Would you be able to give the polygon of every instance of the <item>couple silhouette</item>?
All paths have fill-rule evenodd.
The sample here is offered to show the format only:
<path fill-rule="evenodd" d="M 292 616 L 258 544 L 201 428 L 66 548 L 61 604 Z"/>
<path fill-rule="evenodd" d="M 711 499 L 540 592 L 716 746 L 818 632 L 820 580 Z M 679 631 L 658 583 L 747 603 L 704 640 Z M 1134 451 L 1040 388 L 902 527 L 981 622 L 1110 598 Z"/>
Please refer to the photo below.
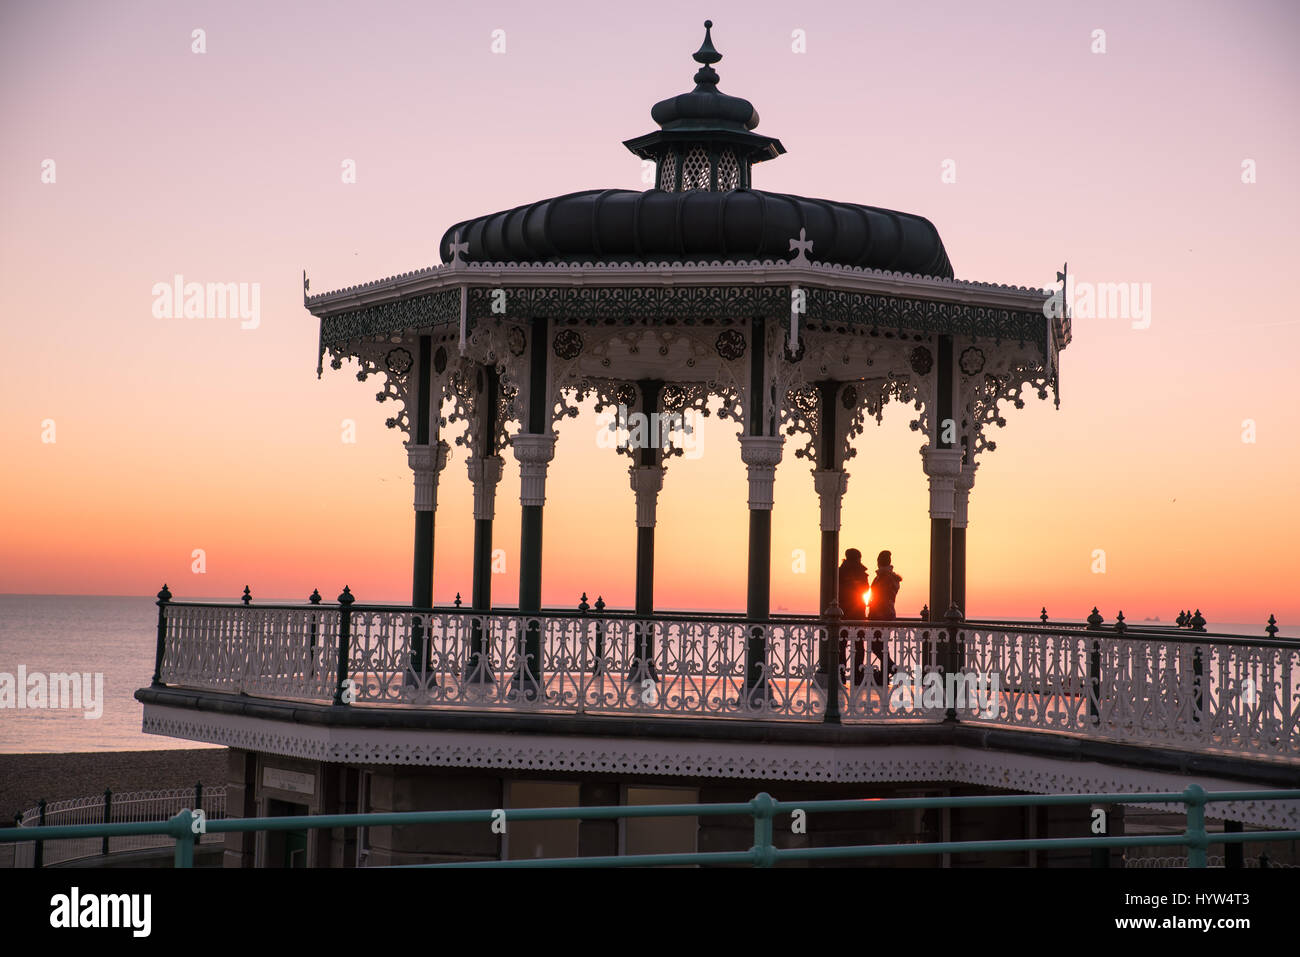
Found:
<path fill-rule="evenodd" d="M 844 559 L 839 569 L 838 600 L 846 624 L 866 620 L 891 621 L 896 618 L 895 602 L 902 580 L 893 570 L 891 551 L 885 550 L 878 554 L 875 580 L 861 560 L 861 552 L 853 548 L 846 550 Z M 871 641 L 871 650 L 878 664 L 873 664 L 873 682 L 882 686 L 896 671 L 890 659 L 882 637 Z M 865 677 L 865 628 L 854 629 L 850 624 L 851 633 L 856 632 L 854 644 L 854 684 L 863 684 Z M 841 679 L 847 667 L 847 644 L 840 647 Z"/>

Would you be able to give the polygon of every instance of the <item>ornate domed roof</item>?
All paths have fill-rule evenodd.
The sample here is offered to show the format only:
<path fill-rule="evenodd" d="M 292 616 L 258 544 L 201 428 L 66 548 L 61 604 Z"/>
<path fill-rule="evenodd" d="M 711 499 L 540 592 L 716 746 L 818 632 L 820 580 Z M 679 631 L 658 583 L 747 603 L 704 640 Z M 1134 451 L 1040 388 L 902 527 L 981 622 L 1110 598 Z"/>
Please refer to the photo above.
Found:
<path fill-rule="evenodd" d="M 642 260 L 786 259 L 790 254 L 790 242 L 802 229 L 813 243 L 810 260 L 952 278 L 953 271 L 938 232 L 925 217 L 862 205 L 750 189 L 752 165 L 781 155 L 786 150 L 777 139 L 752 132 L 760 120 L 750 101 L 720 92 L 714 64 L 722 58 L 711 42 L 712 21 L 705 21 L 705 40 L 693 57 L 699 65 L 694 90 L 657 102 L 650 113 L 661 129 L 625 142 L 628 150 L 657 164 L 655 188 L 644 192 L 610 189 L 572 193 L 456 223 L 442 236 L 441 258 L 450 263 L 453 241 L 469 243 L 465 260 L 497 262 L 620 262 Z"/>
<path fill-rule="evenodd" d="M 814 242 L 811 260 L 949 278 L 954 274 L 936 228 L 924 217 L 873 207 L 757 190 L 668 192 L 607 189 L 571 193 L 458 223 L 443 235 L 440 252 L 444 263 L 452 260 L 451 243 L 458 237 L 469 246 L 466 260 L 498 262 L 598 262 L 650 260 L 788 259 L 791 241 L 803 229 Z"/>

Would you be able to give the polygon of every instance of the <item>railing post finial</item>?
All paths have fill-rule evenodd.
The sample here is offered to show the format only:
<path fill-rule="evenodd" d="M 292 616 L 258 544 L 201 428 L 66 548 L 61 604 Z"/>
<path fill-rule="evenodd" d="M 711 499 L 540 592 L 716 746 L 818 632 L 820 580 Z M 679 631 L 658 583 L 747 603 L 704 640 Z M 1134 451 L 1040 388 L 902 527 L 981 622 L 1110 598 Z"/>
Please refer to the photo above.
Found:
<path fill-rule="evenodd" d="M 454 606 L 458 608 L 462 607 L 462 599 L 461 594 L 457 591 L 454 601 Z"/>
<path fill-rule="evenodd" d="M 1117 617 L 1114 629 L 1116 633 L 1122 634 L 1126 632 L 1126 626 L 1124 616 L 1122 610 L 1117 613 Z"/>
<path fill-rule="evenodd" d="M 1043 605 L 1040 615 L 1040 621 L 1044 624 L 1048 623 L 1049 617 L 1044 605 Z"/>
<path fill-rule="evenodd" d="M 247 606 L 251 604 L 252 598 L 250 589 L 248 585 L 246 585 L 241 599 L 244 605 Z"/>
<path fill-rule="evenodd" d="M 157 594 L 158 616 L 156 638 L 155 668 L 151 681 L 152 686 L 157 687 L 162 685 L 161 674 L 166 642 L 166 616 L 167 606 L 173 596 L 165 583 Z"/>
<path fill-rule="evenodd" d="M 310 604 L 317 605 L 321 603 L 322 599 L 318 589 L 314 589 L 308 600 Z"/>
<path fill-rule="evenodd" d="M 1204 632 L 1205 630 L 1206 621 L 1197 608 L 1191 620 L 1192 630 L 1196 632 Z"/>
<path fill-rule="evenodd" d="M 338 638 L 336 683 L 334 691 L 333 705 L 340 706 L 349 704 L 356 699 L 351 689 L 349 676 L 350 660 L 351 607 L 355 600 L 347 585 L 339 596 L 340 614 Z"/>
<path fill-rule="evenodd" d="M 1095 605 L 1087 619 L 1088 630 L 1100 630 L 1104 620 Z"/>
<path fill-rule="evenodd" d="M 1276 637 L 1278 630 L 1274 614 L 1270 614 L 1267 625 L 1265 629 L 1266 633 L 1272 639 Z"/>
<path fill-rule="evenodd" d="M 584 590 L 581 596 L 580 602 L 578 606 L 578 611 L 585 616 L 590 608 L 587 595 Z"/>

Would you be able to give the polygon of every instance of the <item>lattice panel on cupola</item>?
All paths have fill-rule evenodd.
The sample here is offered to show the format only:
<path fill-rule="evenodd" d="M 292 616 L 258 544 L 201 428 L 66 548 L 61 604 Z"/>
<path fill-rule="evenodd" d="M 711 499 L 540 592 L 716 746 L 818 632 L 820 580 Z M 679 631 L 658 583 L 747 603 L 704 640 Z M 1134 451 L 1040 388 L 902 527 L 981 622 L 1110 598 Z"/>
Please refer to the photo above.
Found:
<path fill-rule="evenodd" d="M 731 190 L 737 188 L 739 184 L 739 167 L 734 152 L 730 150 L 726 150 L 721 154 L 718 165 L 717 186 L 719 191 Z"/>
<path fill-rule="evenodd" d="M 710 167 L 708 155 L 703 148 L 695 147 L 689 151 L 682 165 L 682 182 L 681 191 L 702 190 L 708 191 L 710 187 Z"/>
<path fill-rule="evenodd" d="M 659 188 L 666 192 L 673 192 L 676 188 L 676 153 L 668 153 L 661 160 L 659 164 L 659 173 L 660 179 Z"/>

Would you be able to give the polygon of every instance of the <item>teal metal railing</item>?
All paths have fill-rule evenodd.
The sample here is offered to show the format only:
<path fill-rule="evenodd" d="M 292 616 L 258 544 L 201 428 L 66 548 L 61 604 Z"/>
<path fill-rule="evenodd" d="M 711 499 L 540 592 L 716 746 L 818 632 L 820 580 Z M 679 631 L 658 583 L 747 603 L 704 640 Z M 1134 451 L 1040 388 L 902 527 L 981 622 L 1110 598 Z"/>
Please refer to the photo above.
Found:
<path fill-rule="evenodd" d="M 784 861 L 814 861 L 989 852 L 1041 851 L 1164 846 L 1188 848 L 1188 867 L 1205 868 L 1209 845 L 1300 840 L 1300 830 L 1211 833 L 1205 827 L 1207 806 L 1218 802 L 1300 801 L 1300 790 L 1207 792 L 1197 784 L 1178 792 L 1147 792 L 1062 795 L 1007 795 L 928 798 L 780 801 L 763 792 L 745 803 L 497 809 L 353 814 L 210 820 L 184 809 L 167 821 L 0 829 L 0 843 L 137 835 L 169 835 L 175 840 L 174 863 L 177 868 L 192 868 L 195 834 L 295 831 L 310 829 L 441 824 L 490 825 L 513 822 L 565 820 L 605 820 L 627 818 L 749 816 L 753 823 L 753 844 L 748 851 L 677 853 L 495 861 L 457 862 L 410 866 L 421 867 L 621 867 L 737 864 L 768 868 Z M 1021 807 L 1136 804 L 1181 805 L 1187 822 L 1182 834 L 1100 836 L 793 848 L 777 848 L 773 842 L 777 819 L 831 813 L 879 812 L 941 808 Z"/>

